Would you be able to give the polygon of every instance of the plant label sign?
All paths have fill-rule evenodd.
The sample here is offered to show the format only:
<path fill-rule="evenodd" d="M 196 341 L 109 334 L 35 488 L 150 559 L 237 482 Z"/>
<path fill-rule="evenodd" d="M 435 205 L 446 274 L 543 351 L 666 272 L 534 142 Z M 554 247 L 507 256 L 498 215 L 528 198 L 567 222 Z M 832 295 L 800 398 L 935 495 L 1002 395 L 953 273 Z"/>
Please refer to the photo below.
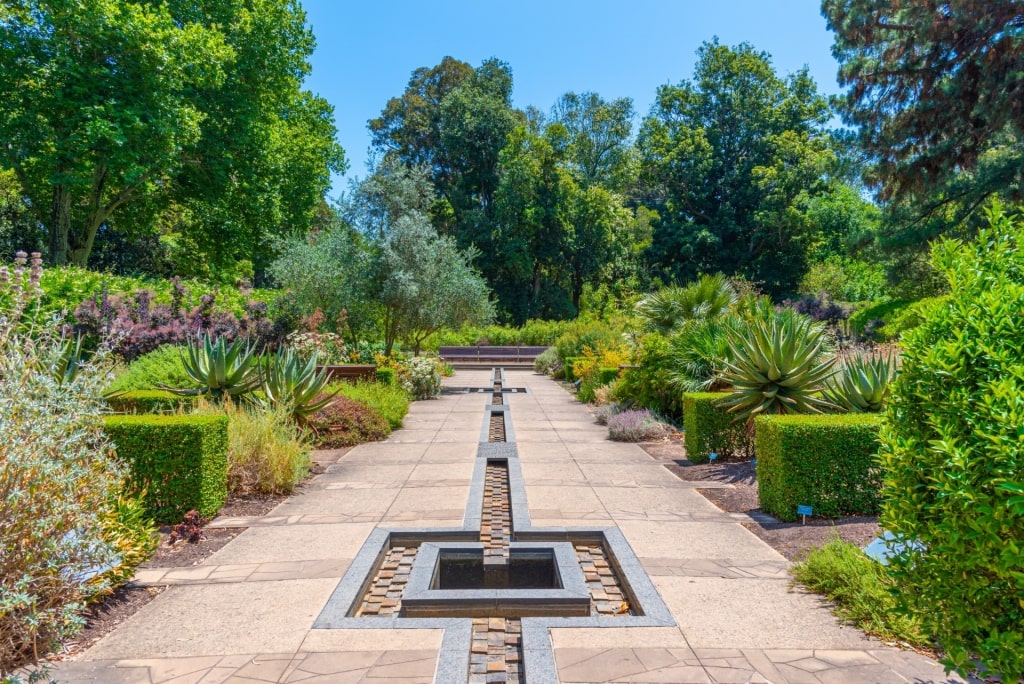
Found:
<path fill-rule="evenodd" d="M 812 506 L 808 505 L 797 505 L 797 514 L 802 516 L 804 525 L 806 522 L 806 517 L 813 514 Z"/>
<path fill-rule="evenodd" d="M 713 452 L 709 454 L 709 462 L 712 462 L 717 459 L 718 455 L 717 453 Z"/>

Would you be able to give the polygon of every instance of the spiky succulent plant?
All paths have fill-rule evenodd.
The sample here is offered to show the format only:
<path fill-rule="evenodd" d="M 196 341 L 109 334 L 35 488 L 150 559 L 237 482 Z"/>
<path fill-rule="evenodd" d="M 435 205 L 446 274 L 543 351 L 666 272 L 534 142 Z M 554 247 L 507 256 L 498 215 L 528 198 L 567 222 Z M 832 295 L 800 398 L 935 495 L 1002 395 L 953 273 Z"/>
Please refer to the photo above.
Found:
<path fill-rule="evenodd" d="M 317 370 L 317 353 L 313 352 L 308 361 L 304 362 L 294 350 L 283 346 L 270 361 L 262 379 L 264 397 L 262 401 L 269 405 L 288 405 L 294 418 L 301 419 L 320 410 L 332 402 L 336 393 L 321 396 L 329 380 L 329 375 L 326 369 Z"/>
<path fill-rule="evenodd" d="M 746 328 L 731 332 L 729 340 L 731 358 L 724 360 L 722 378 L 732 387 L 730 395 L 720 404 L 736 416 L 736 421 L 747 421 L 755 415 L 777 413 L 818 413 L 831 407 L 829 403 L 818 396 L 823 382 L 832 374 L 834 359 L 829 352 L 824 327 L 802 316 L 773 317 L 752 320 Z"/>
<path fill-rule="evenodd" d="M 861 356 L 847 357 L 840 370 L 826 383 L 823 394 L 828 401 L 848 413 L 877 413 L 883 410 L 891 381 L 895 377 L 896 367 L 892 359 L 880 356 L 869 358 Z"/>
<path fill-rule="evenodd" d="M 209 336 L 203 336 L 196 342 L 189 342 L 186 351 L 182 353 L 182 361 L 185 371 L 194 385 L 188 388 L 162 388 L 184 396 L 208 395 L 218 399 L 227 396 L 237 398 L 254 390 L 260 386 L 262 378 L 259 366 L 259 357 L 251 346 L 242 340 L 236 340 L 228 344 L 223 336 L 214 343 Z"/>

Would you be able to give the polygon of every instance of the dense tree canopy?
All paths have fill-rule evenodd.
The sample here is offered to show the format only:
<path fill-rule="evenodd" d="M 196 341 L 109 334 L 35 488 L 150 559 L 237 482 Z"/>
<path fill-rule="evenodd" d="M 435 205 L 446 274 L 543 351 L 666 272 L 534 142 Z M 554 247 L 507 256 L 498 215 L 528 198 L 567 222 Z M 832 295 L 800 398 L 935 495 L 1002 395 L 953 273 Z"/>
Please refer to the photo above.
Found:
<path fill-rule="evenodd" d="M 1019 192 L 1024 163 L 1024 6 L 1020 2 L 981 0 L 896 0 L 880 3 L 869 0 L 823 0 L 823 12 L 836 36 L 833 52 L 840 64 L 840 83 L 850 86 L 842 112 L 846 121 L 857 128 L 863 149 L 876 160 L 875 174 L 885 198 L 911 192 L 920 195 L 938 190 L 961 170 L 977 168 L 989 151 L 1001 148 L 1000 159 L 987 159 L 988 163 L 1016 173 L 994 173 L 976 189 L 985 196 L 1015 180 Z"/>
<path fill-rule="evenodd" d="M 804 69 L 784 79 L 776 75 L 767 55 L 746 44 L 731 48 L 712 42 L 701 46 L 693 80 L 660 87 L 650 115 L 644 120 L 638 142 L 641 156 L 643 192 L 660 216 L 656 224 L 651 259 L 668 277 L 683 282 L 702 273 L 722 272 L 742 275 L 763 285 L 772 294 L 791 292 L 805 269 L 810 227 L 807 215 L 807 202 L 828 189 L 827 173 L 834 160 L 829 137 L 822 127 L 829 116 L 829 107 Z"/>
<path fill-rule="evenodd" d="M 125 0 L 13 0 L 0 9 L 0 98 L 0 164 L 14 170 L 40 224 L 48 230 L 50 261 L 86 265 L 100 229 L 136 238 L 160 232 L 180 236 L 197 261 L 229 262 L 241 258 L 259 260 L 265 237 L 288 227 L 306 229 L 329 184 L 329 170 L 343 170 L 344 157 L 336 144 L 330 106 L 300 89 L 314 41 L 295 0 L 176 2 L 154 3 Z"/>

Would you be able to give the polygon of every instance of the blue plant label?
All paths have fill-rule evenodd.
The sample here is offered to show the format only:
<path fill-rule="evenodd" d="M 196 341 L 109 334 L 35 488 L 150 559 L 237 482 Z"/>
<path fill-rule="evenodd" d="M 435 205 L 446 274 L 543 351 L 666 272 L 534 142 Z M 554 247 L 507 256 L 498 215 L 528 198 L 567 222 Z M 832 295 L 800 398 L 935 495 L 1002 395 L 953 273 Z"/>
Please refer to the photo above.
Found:
<path fill-rule="evenodd" d="M 709 461 L 713 461 L 718 458 L 718 454 L 714 452 L 711 452 L 709 456 Z"/>
<path fill-rule="evenodd" d="M 808 505 L 797 505 L 797 515 L 805 516 L 809 516 L 813 515 L 812 510 L 812 506 Z"/>

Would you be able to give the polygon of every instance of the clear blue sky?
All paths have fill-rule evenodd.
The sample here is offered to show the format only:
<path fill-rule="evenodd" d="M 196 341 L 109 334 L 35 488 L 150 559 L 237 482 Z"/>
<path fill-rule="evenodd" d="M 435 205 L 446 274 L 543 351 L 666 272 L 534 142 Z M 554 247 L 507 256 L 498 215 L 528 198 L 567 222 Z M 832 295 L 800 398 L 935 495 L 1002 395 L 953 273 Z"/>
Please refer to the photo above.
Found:
<path fill-rule="evenodd" d="M 345 178 L 364 175 L 370 139 L 366 121 L 379 115 L 388 99 L 402 93 L 414 68 L 435 66 L 447 54 L 476 66 L 492 55 L 510 64 L 513 71 L 515 107 L 534 106 L 547 113 L 558 97 L 567 91 L 596 92 L 605 98 L 632 97 L 638 120 L 649 111 L 657 86 L 691 77 L 698 45 L 717 36 L 722 44 L 735 45 L 745 41 L 771 54 L 776 71 L 785 75 L 807 64 L 822 93 L 838 93 L 837 65 L 830 52 L 832 37 L 820 12 L 820 0 L 369 0 L 301 0 L 318 42 L 307 87 L 334 105 L 338 136 L 351 165 Z M 333 196 L 345 189 L 346 181 L 335 178 Z"/>

